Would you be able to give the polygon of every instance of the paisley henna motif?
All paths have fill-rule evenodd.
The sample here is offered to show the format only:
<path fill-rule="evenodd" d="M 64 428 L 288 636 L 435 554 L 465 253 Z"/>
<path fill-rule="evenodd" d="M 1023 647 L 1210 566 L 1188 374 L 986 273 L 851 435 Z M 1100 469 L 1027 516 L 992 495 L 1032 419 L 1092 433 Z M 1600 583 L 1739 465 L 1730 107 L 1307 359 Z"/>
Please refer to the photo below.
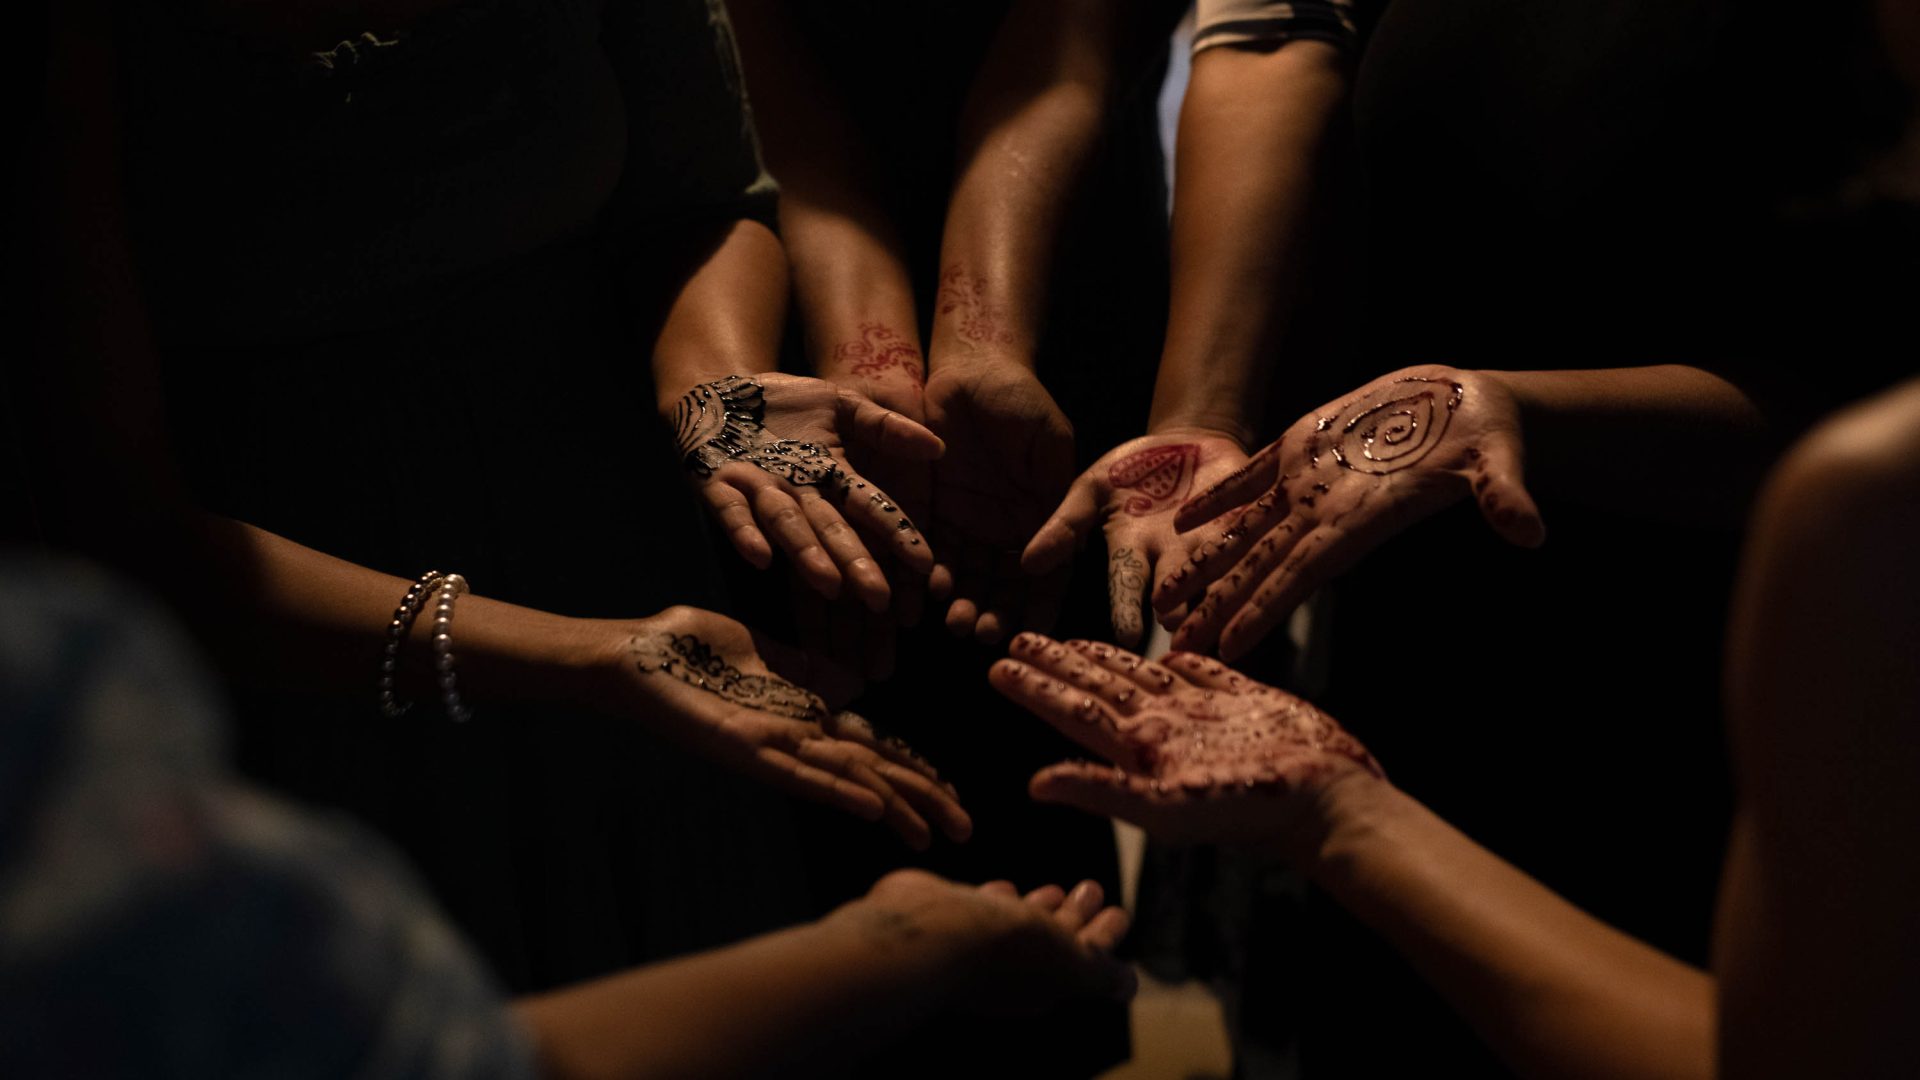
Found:
<path fill-rule="evenodd" d="M 846 486 L 848 481 L 828 449 L 821 444 L 777 438 L 765 431 L 765 393 L 759 381 L 737 375 L 696 386 L 683 396 L 676 409 L 676 438 L 686 468 L 697 476 L 708 477 L 722 464 L 732 461 L 747 463 L 798 486 Z"/>
<path fill-rule="evenodd" d="M 1178 505 L 1188 493 L 1200 459 L 1200 447 L 1196 444 L 1179 444 L 1152 447 L 1141 450 L 1117 461 L 1109 468 L 1108 485 L 1116 491 L 1132 491 L 1123 504 L 1124 512 L 1134 516 L 1142 516 L 1170 509 Z"/>
<path fill-rule="evenodd" d="M 661 633 L 636 634 L 629 642 L 629 652 L 641 672 L 658 672 L 743 707 L 792 719 L 820 723 L 826 719 L 829 713 L 822 699 L 810 691 L 772 675 L 749 675 L 715 653 L 709 645 L 694 635 Z"/>

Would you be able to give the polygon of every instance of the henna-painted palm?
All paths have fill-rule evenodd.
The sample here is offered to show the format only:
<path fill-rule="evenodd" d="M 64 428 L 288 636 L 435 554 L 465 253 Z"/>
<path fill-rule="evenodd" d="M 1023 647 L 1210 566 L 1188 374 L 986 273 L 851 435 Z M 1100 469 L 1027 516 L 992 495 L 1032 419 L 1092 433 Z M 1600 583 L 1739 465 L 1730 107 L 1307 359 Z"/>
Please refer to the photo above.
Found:
<path fill-rule="evenodd" d="M 681 606 L 637 622 L 627 644 L 622 693 L 627 704 L 689 750 L 794 795 L 840 808 L 868 820 L 882 820 L 917 849 L 931 842 L 930 818 L 952 839 L 965 840 L 972 826 L 952 787 L 940 781 L 933 767 L 898 740 L 879 736 L 864 718 L 834 708 L 858 690 L 859 679 L 797 650 L 781 645 L 718 613 Z"/>
<path fill-rule="evenodd" d="M 1020 569 L 1020 554 L 1072 481 L 1073 433 L 1070 423 L 1032 372 L 1013 363 L 957 359 L 935 365 L 925 396 L 929 425 L 946 441 L 947 451 L 934 465 L 933 525 L 944 563 L 952 568 L 954 598 L 945 617 L 949 630 L 993 642 L 1018 625 L 1047 627 L 1056 615 L 1064 583 L 1061 573 L 1034 580 Z"/>
<path fill-rule="evenodd" d="M 1517 545 L 1536 546 L 1544 540 L 1544 524 L 1522 480 L 1523 447 L 1517 405 L 1497 382 L 1470 372 L 1428 365 L 1394 372 L 1300 419 L 1238 472 L 1186 502 L 1175 516 L 1176 529 L 1193 532 L 1194 555 L 1156 588 L 1152 603 L 1168 625 L 1177 627 L 1172 643 L 1176 649 L 1206 651 L 1216 646 L 1228 660 L 1244 655 L 1322 584 L 1351 566 L 1388 537 L 1454 503 L 1472 497 L 1495 532 Z"/>
<path fill-rule="evenodd" d="M 873 456 L 928 462 L 942 453 L 941 440 L 921 424 L 823 380 L 773 373 L 745 376 L 692 386 L 681 398 L 675 421 L 678 444 L 691 481 L 739 553 L 763 570 L 772 563 L 768 533 L 789 556 L 802 579 L 824 596 L 837 597 L 844 581 L 870 610 L 886 611 L 892 597 L 887 578 L 868 548 L 883 552 L 920 577 L 932 571 L 934 559 L 918 530 L 889 495 L 860 475 L 847 460 L 850 446 Z"/>
<path fill-rule="evenodd" d="M 1135 648 L 1143 638 L 1142 610 L 1149 587 L 1163 581 L 1187 561 L 1200 540 L 1179 535 L 1174 528 L 1174 513 L 1193 491 L 1227 476 L 1248 459 L 1236 440 L 1215 434 L 1163 433 L 1130 440 L 1105 454 L 1074 482 L 1062 503 L 1027 546 L 1021 565 L 1031 574 L 1046 574 L 1062 568 L 1097 524 L 1104 530 L 1108 555 L 1108 581 L 1115 641 Z"/>
<path fill-rule="evenodd" d="M 1069 761 L 1040 770 L 1029 783 L 1033 797 L 1135 822 L 1162 839 L 1286 850 L 1297 837 L 1310 833 L 1318 799 L 1332 785 L 1353 776 L 1384 776 L 1370 754 L 1333 719 L 1304 700 L 1236 673 L 1218 661 L 1190 653 L 1170 653 L 1157 663 L 1109 645 L 1082 641 L 1060 642 L 1031 633 L 1016 636 L 1008 658 L 997 662 L 988 676 L 995 688 L 1114 765 Z"/>

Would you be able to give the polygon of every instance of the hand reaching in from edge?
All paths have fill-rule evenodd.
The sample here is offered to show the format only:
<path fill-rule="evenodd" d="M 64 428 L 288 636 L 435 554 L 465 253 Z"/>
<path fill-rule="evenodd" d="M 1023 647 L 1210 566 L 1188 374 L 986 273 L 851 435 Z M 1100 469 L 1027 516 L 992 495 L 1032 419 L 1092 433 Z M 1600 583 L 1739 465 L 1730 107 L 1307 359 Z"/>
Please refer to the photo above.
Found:
<path fill-rule="evenodd" d="M 1120 644 L 1136 648 L 1143 637 L 1142 609 L 1149 587 L 1161 583 L 1188 559 L 1199 542 L 1178 535 L 1174 527 L 1175 512 L 1192 491 L 1226 477 L 1248 459 L 1236 440 L 1214 433 L 1167 433 L 1135 438 L 1106 453 L 1073 483 L 1062 503 L 1028 545 L 1022 557 L 1022 568 L 1033 574 L 1048 574 L 1065 566 L 1096 524 L 1105 532 L 1113 629 Z"/>
<path fill-rule="evenodd" d="M 1544 539 L 1544 524 L 1522 480 L 1523 447 L 1518 409 L 1510 393 L 1491 377 L 1450 368 L 1429 366 L 1395 371 L 1302 418 L 1237 472 L 1191 499 L 1175 514 L 1175 528 L 1194 531 L 1192 558 L 1156 587 L 1152 604 L 1174 632 L 1175 649 L 1205 651 L 1216 646 L 1228 660 L 1244 655 L 1320 585 L 1351 566 L 1388 537 L 1457 501 L 1473 496 L 1494 531 L 1515 544 L 1537 547 Z"/>
<path fill-rule="evenodd" d="M 847 462 L 848 447 L 857 447 L 882 457 L 927 462 L 942 454 L 941 440 L 922 425 L 854 393 L 818 379 L 771 373 L 730 377 L 692 387 L 681 397 L 674 416 L 678 447 L 694 485 L 740 554 L 756 567 L 767 568 L 772 556 L 768 533 L 791 558 L 800 577 L 823 596 L 837 597 L 845 580 L 869 610 L 887 611 L 892 591 L 868 547 L 887 553 L 911 572 L 924 577 L 934 568 L 933 557 L 913 522 L 886 493 L 860 476 Z"/>
<path fill-rule="evenodd" d="M 858 922 L 879 949 L 930 949 L 937 968 L 949 983 L 952 1007 L 979 1013 L 1036 1014 L 1066 999 L 1094 997 L 1125 1000 L 1137 985 L 1131 967 L 1111 955 L 1130 924 L 1124 910 L 1106 906 L 1100 885 L 1085 880 L 1069 892 L 1055 885 L 1041 886 L 1022 897 L 1010 882 L 996 881 L 977 887 L 956 884 L 919 870 L 899 870 L 879 880 L 866 897 L 839 908 L 830 918 Z"/>
<path fill-rule="evenodd" d="M 1178 842 L 1208 842 L 1297 854 L 1315 835 L 1331 787 L 1356 777 L 1385 778 L 1372 756 L 1333 719 L 1303 700 L 1234 672 L 1218 661 L 1187 653 L 1170 653 L 1159 664 L 1109 645 L 1080 641 L 1060 642 L 1029 632 L 1020 635 L 988 674 L 995 689 L 1114 764 L 1062 763 L 1039 771 L 1029 783 L 1033 798 L 1132 821 L 1160 838 Z"/>
<path fill-rule="evenodd" d="M 681 606 L 632 624 L 619 664 L 621 701 L 689 750 L 799 797 L 835 806 L 868 820 L 882 820 L 916 849 L 931 843 L 930 818 L 950 839 L 965 840 L 972 825 L 953 788 L 941 781 L 933 768 L 899 740 L 880 736 L 864 718 L 828 707 L 828 700 L 843 701 L 858 689 L 858 679 L 752 632 L 742 624 L 713 612 Z"/>
<path fill-rule="evenodd" d="M 1059 573 L 1034 581 L 1020 570 L 1020 553 L 1070 484 L 1073 466 L 1073 431 L 1070 423 L 1032 372 L 1017 364 L 989 359 L 958 358 L 936 366 L 925 391 L 929 425 L 947 441 L 948 451 L 934 465 L 933 526 L 944 563 L 952 569 L 953 600 L 945 617 L 950 631 L 991 643 L 1020 625 L 1048 627 L 1056 615 L 1065 582 Z"/>

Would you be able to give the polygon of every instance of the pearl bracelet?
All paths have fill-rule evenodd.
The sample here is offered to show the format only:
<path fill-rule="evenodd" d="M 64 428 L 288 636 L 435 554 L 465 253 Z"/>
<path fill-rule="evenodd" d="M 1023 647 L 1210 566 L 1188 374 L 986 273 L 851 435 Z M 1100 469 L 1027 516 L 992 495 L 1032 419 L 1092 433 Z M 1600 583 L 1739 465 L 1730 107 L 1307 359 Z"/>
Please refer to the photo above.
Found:
<path fill-rule="evenodd" d="M 436 570 L 425 573 L 409 587 L 388 627 L 388 639 L 384 646 L 378 683 L 380 708 L 383 715 L 391 719 L 402 717 L 411 710 L 413 703 L 400 698 L 396 691 L 400 649 L 420 610 L 427 592 L 437 592 L 432 639 L 433 665 L 442 695 L 443 706 L 448 717 L 456 722 L 464 722 L 471 718 L 471 710 L 464 705 L 458 692 L 451 635 L 451 625 L 455 600 L 469 589 L 466 580 L 459 574 L 442 574 Z"/>

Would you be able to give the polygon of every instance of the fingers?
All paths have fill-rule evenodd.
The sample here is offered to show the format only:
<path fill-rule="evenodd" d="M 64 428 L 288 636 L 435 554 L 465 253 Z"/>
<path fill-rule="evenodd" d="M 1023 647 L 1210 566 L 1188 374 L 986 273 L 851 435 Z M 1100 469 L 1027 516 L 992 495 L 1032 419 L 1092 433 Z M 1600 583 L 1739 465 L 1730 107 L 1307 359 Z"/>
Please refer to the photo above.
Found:
<path fill-rule="evenodd" d="M 1359 561 L 1381 538 L 1376 530 L 1348 530 L 1323 526 L 1304 539 L 1292 555 L 1256 589 L 1249 600 L 1228 620 L 1220 635 L 1219 652 L 1223 660 L 1232 661 L 1246 654 L 1321 585 Z"/>
<path fill-rule="evenodd" d="M 1479 456 L 1473 469 L 1471 483 L 1477 504 L 1483 516 L 1499 535 L 1510 542 L 1523 547 L 1539 547 L 1545 540 L 1545 526 L 1537 506 L 1524 485 L 1519 447 L 1515 439 L 1501 438 L 1490 441 L 1488 452 Z"/>
<path fill-rule="evenodd" d="M 1110 653 L 1119 652 L 1111 647 L 1083 641 L 1056 643 L 1036 633 L 1022 633 L 1010 647 L 1010 655 L 1077 689 L 1097 696 L 1118 715 L 1127 716 L 1137 711 L 1142 694 L 1131 676 L 1097 663 L 1082 647 L 1104 649 Z"/>
<path fill-rule="evenodd" d="M 1064 894 L 1062 901 L 1054 910 L 1055 922 L 1069 933 L 1077 936 L 1090 920 L 1101 911 L 1104 903 L 1104 891 L 1096 881 L 1083 880 L 1070 891 Z"/>
<path fill-rule="evenodd" d="M 814 533 L 826 550 L 846 583 L 850 584 L 857 599 L 871 611 L 884 612 L 889 605 L 891 591 L 884 574 L 855 530 L 828 501 L 813 489 L 802 489 L 798 501 Z"/>
<path fill-rule="evenodd" d="M 1176 651 L 1162 655 L 1161 662 L 1194 685 L 1206 689 L 1231 692 L 1242 692 L 1257 688 L 1264 688 L 1261 684 L 1235 671 L 1220 661 L 1190 652 Z"/>
<path fill-rule="evenodd" d="M 1029 782 L 1029 794 L 1037 801 L 1068 806 L 1095 815 L 1123 819 L 1158 833 L 1158 816 L 1156 803 L 1165 801 L 1167 796 L 1154 790 L 1151 780 L 1118 767 L 1096 765 L 1085 762 L 1064 762 L 1041 769 Z"/>
<path fill-rule="evenodd" d="M 1237 470 L 1186 501 L 1176 512 L 1173 523 L 1176 531 L 1184 532 L 1210 521 L 1231 509 L 1251 501 L 1274 484 L 1278 477 L 1280 452 L 1285 439 L 1284 435 L 1259 451 Z"/>
<path fill-rule="evenodd" d="M 932 828 L 907 800 L 873 768 L 872 753 L 854 743 L 826 738 L 802 740 L 795 753 L 803 762 L 835 774 L 877 795 L 884 805 L 881 820 L 915 850 L 925 850 L 931 846 Z"/>
<path fill-rule="evenodd" d="M 848 485 L 843 489 L 842 508 L 846 514 L 872 542 L 877 550 L 887 550 L 905 567 L 919 574 L 929 574 L 935 567 L 935 558 L 918 527 L 884 491 L 848 471 Z"/>
<path fill-rule="evenodd" d="M 935 768 L 900 739 L 880 737 L 868 721 L 854 713 L 842 711 L 831 716 L 823 726 L 829 735 L 860 744 L 876 755 L 875 770 L 922 814 L 935 822 L 946 836 L 960 843 L 971 837 L 972 820 L 960 803 L 957 792 L 951 785 L 941 781 Z"/>
<path fill-rule="evenodd" d="M 1123 940 L 1130 926 L 1130 917 L 1125 910 L 1118 907 L 1108 907 L 1095 914 L 1081 930 L 1077 936 L 1082 945 L 1105 952 L 1111 952 Z M 1130 978 L 1122 990 L 1126 996 L 1131 996 L 1134 987 Z"/>
<path fill-rule="evenodd" d="M 1038 634 L 1021 634 L 1009 652 L 1058 677 L 1066 676 L 1067 657 L 1070 653 L 1080 656 L 1131 683 L 1134 687 L 1152 694 L 1162 694 L 1186 684 L 1168 668 L 1130 652 L 1105 643 L 1076 640 L 1061 644 Z"/>
<path fill-rule="evenodd" d="M 772 785 L 790 795 L 835 807 L 864 820 L 877 822 L 887 810 L 886 800 L 870 788 L 847 780 L 829 771 L 807 763 L 780 749 L 762 746 L 756 750 L 754 757 L 758 773 Z"/>
<path fill-rule="evenodd" d="M 1111 623 L 1118 643 L 1127 647 L 1137 647 L 1143 636 L 1142 612 L 1148 569 L 1140 549 L 1115 545 L 1109 539 L 1108 576 Z"/>
<path fill-rule="evenodd" d="M 1048 884 L 1032 890 L 1023 899 L 1026 904 L 1049 914 L 1057 912 L 1062 906 L 1066 898 L 1066 892 L 1058 885 Z"/>
<path fill-rule="evenodd" d="M 838 430 L 848 442 L 860 442 L 872 452 L 885 456 L 918 461 L 934 461 L 944 453 L 944 443 L 933 431 L 905 416 L 887 409 L 856 392 L 843 388 L 838 391 L 835 404 Z"/>
<path fill-rule="evenodd" d="M 1291 519 L 1283 491 L 1275 487 L 1263 493 L 1237 515 L 1230 524 L 1213 535 L 1197 534 L 1204 537 L 1192 548 L 1190 556 L 1180 567 L 1157 583 L 1152 601 L 1156 611 L 1166 615 L 1191 601 L 1246 557 L 1247 553 L 1271 539 L 1274 544 L 1289 544 L 1304 524 Z"/>
<path fill-rule="evenodd" d="M 992 555 L 993 567 L 986 606 L 974 628 L 975 640 L 988 645 L 995 644 L 1018 626 L 1025 592 L 1026 580 L 1020 571 L 1017 553 L 1002 552 Z"/>
<path fill-rule="evenodd" d="M 1217 577 L 1175 630 L 1172 647 L 1180 650 L 1207 651 L 1214 647 L 1223 628 L 1247 605 L 1258 590 L 1299 550 L 1311 551 L 1322 542 L 1322 530 L 1310 530 L 1299 519 L 1289 519 L 1261 537 L 1241 559 Z"/>
<path fill-rule="evenodd" d="M 1018 660 L 1002 659 L 989 668 L 989 682 L 1004 696 L 1043 719 L 1071 739 L 1095 753 L 1124 765 L 1137 765 L 1138 750 L 1124 735 L 1118 720 L 1111 708 L 1094 695 L 1051 677 Z"/>
<path fill-rule="evenodd" d="M 1011 899 L 1018 899 L 1019 894 L 1015 886 L 1010 880 L 998 879 L 984 883 L 979 886 L 979 891 L 984 894 Z"/>
<path fill-rule="evenodd" d="M 1067 564 L 1076 550 L 1083 544 L 1098 517 L 1099 503 L 1097 485 L 1088 474 L 1084 474 L 1072 484 L 1060 505 L 1029 541 L 1020 559 L 1021 569 L 1032 575 L 1046 574 Z"/>
<path fill-rule="evenodd" d="M 743 558 L 757 569 L 768 569 L 772 560 L 772 547 L 756 524 L 753 513 L 744 495 L 726 482 L 710 481 L 700 485 L 699 493 L 728 539 Z"/>
<path fill-rule="evenodd" d="M 749 497 L 757 522 L 791 558 L 799 575 L 816 591 L 830 598 L 838 596 L 842 575 L 816 536 L 813 527 L 797 502 L 770 477 L 761 474 L 754 477 L 743 477 L 733 480 L 734 485 L 750 485 Z"/>

